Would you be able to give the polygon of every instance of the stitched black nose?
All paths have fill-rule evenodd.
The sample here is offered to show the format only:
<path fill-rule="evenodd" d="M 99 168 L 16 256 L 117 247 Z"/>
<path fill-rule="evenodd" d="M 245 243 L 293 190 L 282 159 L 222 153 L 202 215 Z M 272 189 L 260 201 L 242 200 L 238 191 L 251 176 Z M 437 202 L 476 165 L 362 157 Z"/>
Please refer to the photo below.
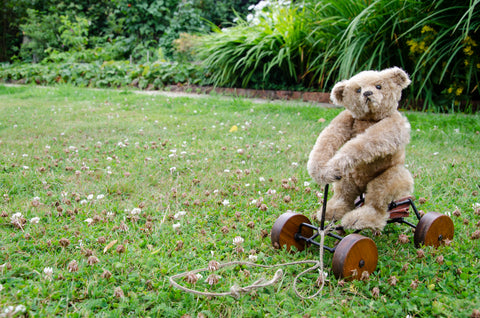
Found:
<path fill-rule="evenodd" d="M 362 94 L 366 97 L 373 95 L 373 92 L 371 91 L 366 91 Z"/>

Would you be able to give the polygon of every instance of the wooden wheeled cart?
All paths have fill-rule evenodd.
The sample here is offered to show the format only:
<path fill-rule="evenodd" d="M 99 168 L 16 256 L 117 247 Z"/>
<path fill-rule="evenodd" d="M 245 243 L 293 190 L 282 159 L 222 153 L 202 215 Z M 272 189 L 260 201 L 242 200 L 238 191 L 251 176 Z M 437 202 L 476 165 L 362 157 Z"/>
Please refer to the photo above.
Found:
<path fill-rule="evenodd" d="M 324 245 L 324 249 L 333 253 L 332 266 L 333 273 L 337 278 L 354 279 L 360 279 L 365 271 L 370 274 L 376 269 L 378 260 L 378 252 L 375 242 L 370 238 L 359 234 L 360 230 L 346 236 L 342 236 L 337 233 L 343 231 L 342 227 L 335 227 L 333 231 L 326 231 L 325 235 L 339 240 L 338 245 L 331 247 Z M 388 209 L 389 217 L 388 223 L 402 223 L 414 228 L 414 241 L 416 248 L 423 245 L 437 247 L 445 241 L 453 239 L 454 233 L 454 226 L 451 218 L 446 215 L 435 212 L 430 212 L 421 216 L 414 203 L 412 197 L 408 197 L 391 202 Z M 328 193 L 328 186 L 326 184 L 321 218 L 319 227 L 313 225 L 307 217 L 299 213 L 287 212 L 278 217 L 272 228 L 271 235 L 271 240 L 274 247 L 279 248 L 285 247 L 291 251 L 293 246 L 297 251 L 301 251 L 311 244 L 320 247 L 321 244 L 317 241 L 321 231 L 325 231 L 325 216 Z M 410 215 L 410 207 L 412 208 L 418 220 L 416 225 L 404 219 Z M 361 206 L 364 202 L 363 196 L 356 201 L 356 206 Z"/>

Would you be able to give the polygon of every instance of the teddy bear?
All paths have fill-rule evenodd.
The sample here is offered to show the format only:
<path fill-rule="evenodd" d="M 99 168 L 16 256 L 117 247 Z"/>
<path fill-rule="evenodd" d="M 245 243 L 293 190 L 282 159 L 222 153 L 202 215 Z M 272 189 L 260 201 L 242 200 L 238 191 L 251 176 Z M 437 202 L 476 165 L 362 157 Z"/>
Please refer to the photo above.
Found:
<path fill-rule="evenodd" d="M 333 184 L 333 196 L 327 201 L 326 220 L 341 221 L 341 226 L 346 229 L 363 229 L 382 230 L 386 224 L 389 216 L 387 212 L 389 203 L 409 195 L 413 192 L 413 178 L 405 166 L 405 149 L 410 139 L 410 125 L 407 119 L 397 110 L 402 90 L 408 86 L 411 82 L 407 73 L 397 66 L 379 71 L 363 71 L 349 79 L 341 81 L 334 85 L 331 94 L 332 103 L 346 107 L 319 135 L 308 159 L 307 168 L 309 175 L 319 184 Z M 355 200 L 364 193 L 364 205 L 356 207 Z"/>

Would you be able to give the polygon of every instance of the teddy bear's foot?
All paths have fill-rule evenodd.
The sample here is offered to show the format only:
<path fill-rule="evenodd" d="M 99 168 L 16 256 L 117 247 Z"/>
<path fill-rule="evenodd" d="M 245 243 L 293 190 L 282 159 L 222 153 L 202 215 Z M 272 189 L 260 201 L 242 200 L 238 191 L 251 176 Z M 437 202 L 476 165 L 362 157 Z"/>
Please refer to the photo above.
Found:
<path fill-rule="evenodd" d="M 364 229 L 381 230 L 385 227 L 388 218 L 388 214 L 386 213 L 379 212 L 370 206 L 362 206 L 344 215 L 341 221 L 341 225 L 346 229 L 353 229 L 357 230 Z"/>
<path fill-rule="evenodd" d="M 327 202 L 327 208 L 325 218 L 327 221 L 334 220 L 340 220 L 346 213 L 352 209 L 352 206 L 344 201 L 340 199 L 335 199 L 333 198 Z M 317 211 L 317 216 L 320 221 L 321 218 L 322 210 Z"/>

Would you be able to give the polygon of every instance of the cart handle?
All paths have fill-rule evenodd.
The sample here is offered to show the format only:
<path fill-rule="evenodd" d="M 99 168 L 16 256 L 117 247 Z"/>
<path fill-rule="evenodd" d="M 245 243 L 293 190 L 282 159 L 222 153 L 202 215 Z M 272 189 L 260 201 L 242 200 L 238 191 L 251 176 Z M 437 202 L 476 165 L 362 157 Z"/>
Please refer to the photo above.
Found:
<path fill-rule="evenodd" d="M 326 184 L 324 190 L 323 202 L 322 211 L 321 222 L 320 229 L 323 231 L 325 228 L 325 220 L 327 201 L 329 188 L 329 184 Z"/>

